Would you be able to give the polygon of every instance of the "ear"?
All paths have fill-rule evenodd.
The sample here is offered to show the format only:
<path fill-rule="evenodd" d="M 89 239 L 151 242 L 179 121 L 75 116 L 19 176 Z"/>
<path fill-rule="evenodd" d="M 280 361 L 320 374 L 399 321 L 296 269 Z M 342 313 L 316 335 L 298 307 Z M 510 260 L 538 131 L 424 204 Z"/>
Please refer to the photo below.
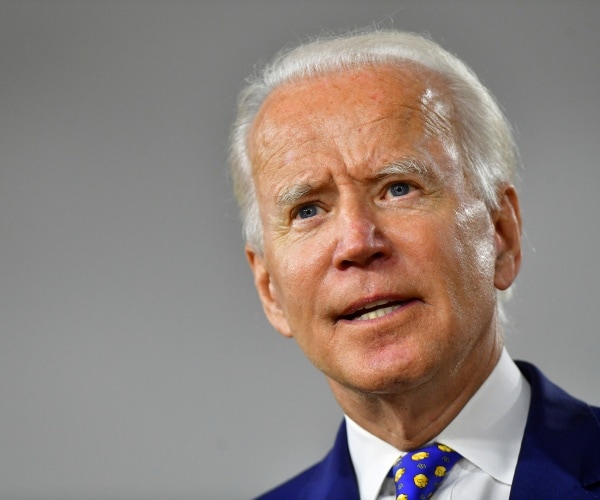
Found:
<path fill-rule="evenodd" d="M 251 246 L 246 245 L 245 250 L 247 259 L 254 276 L 254 282 L 266 316 L 273 327 L 282 335 L 289 338 L 293 336 L 291 332 L 275 286 L 271 280 L 271 277 L 266 265 L 264 258 L 257 253 Z"/>
<path fill-rule="evenodd" d="M 496 259 L 494 284 L 497 289 L 504 290 L 508 288 L 515 280 L 520 268 L 521 260 L 521 217 L 518 198 L 515 188 L 511 185 L 507 185 L 502 188 L 500 197 L 499 208 L 492 215 L 495 231 Z"/>

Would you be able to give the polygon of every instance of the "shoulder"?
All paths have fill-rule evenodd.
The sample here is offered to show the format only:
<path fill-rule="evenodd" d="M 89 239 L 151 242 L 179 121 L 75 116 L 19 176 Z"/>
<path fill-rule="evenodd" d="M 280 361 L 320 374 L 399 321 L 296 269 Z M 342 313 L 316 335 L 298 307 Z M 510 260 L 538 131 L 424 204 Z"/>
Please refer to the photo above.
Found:
<path fill-rule="evenodd" d="M 280 500 L 287 499 L 291 500 L 298 499 L 307 499 L 307 492 L 314 483 L 319 475 L 319 469 L 323 466 L 321 461 L 280 485 L 265 493 L 256 498 L 256 500 Z"/>
<path fill-rule="evenodd" d="M 524 436 L 512 488 L 511 499 L 530 498 L 560 498 L 580 499 L 587 498 L 600 498 L 600 408 L 592 406 L 572 396 L 546 378 L 535 366 L 524 362 L 516 362 L 531 387 L 531 402 Z"/>
<path fill-rule="evenodd" d="M 340 498 L 347 500 L 359 500 L 358 489 L 356 478 L 348 449 L 345 422 L 342 422 L 333 447 L 324 459 L 281 485 L 260 496 L 256 500 L 298 500 L 302 499 L 319 500 L 332 500 Z"/>
<path fill-rule="evenodd" d="M 529 419 L 544 419 L 549 414 L 555 417 L 564 419 L 583 418 L 585 421 L 591 414 L 595 419 L 596 423 L 600 422 L 600 407 L 593 406 L 572 396 L 548 379 L 544 375 L 537 367 L 530 363 L 523 361 L 516 361 L 518 367 L 529 383 L 531 387 L 531 399 Z M 578 431 L 575 427 L 573 430 Z"/>

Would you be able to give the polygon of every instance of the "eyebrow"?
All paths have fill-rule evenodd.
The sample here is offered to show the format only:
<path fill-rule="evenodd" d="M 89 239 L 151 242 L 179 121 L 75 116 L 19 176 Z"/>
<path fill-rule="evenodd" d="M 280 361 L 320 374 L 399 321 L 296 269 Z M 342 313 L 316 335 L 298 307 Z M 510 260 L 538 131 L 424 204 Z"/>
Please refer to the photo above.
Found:
<path fill-rule="evenodd" d="M 373 178 L 378 179 L 384 178 L 391 175 L 418 175 L 427 178 L 433 178 L 434 174 L 431 166 L 421 161 L 414 158 L 403 158 L 393 162 L 376 172 Z M 286 189 L 277 198 L 277 206 L 284 207 L 292 205 L 309 193 L 318 189 L 312 182 L 299 182 Z"/>
<path fill-rule="evenodd" d="M 294 185 L 287 189 L 279 196 L 278 195 L 277 204 L 281 207 L 289 206 L 293 204 L 304 196 L 308 193 L 314 190 L 315 188 L 311 183 L 307 182 L 301 182 Z"/>
<path fill-rule="evenodd" d="M 379 170 L 376 175 L 377 178 L 382 178 L 391 175 L 396 175 L 400 174 L 405 175 L 412 175 L 416 174 L 423 177 L 428 178 L 434 177 L 434 173 L 430 165 L 414 158 L 404 158 L 395 161 Z"/>

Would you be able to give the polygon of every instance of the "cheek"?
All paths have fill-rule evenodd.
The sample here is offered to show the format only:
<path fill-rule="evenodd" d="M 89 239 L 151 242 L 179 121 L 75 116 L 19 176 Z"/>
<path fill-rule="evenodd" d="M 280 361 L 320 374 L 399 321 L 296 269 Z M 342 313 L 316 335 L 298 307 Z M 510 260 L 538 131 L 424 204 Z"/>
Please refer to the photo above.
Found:
<path fill-rule="evenodd" d="M 468 325 L 472 327 L 472 331 L 479 331 L 479 327 L 483 327 L 490 316 L 495 303 L 494 271 L 495 267 L 495 256 L 493 236 L 487 225 L 477 224 L 458 234 L 454 241 L 453 259 L 449 263 L 449 275 L 453 277 L 450 285 L 453 307 L 457 316 L 461 322 L 466 322 L 465 331 L 471 330 Z"/>
<path fill-rule="evenodd" d="M 493 300 L 495 296 L 493 283 L 495 266 L 494 233 L 486 212 L 477 212 L 469 217 L 462 217 L 455 212 L 448 213 L 446 217 L 429 217 L 425 220 L 420 219 L 418 224 L 408 228 L 404 236 L 404 250 L 408 252 L 407 263 L 412 276 L 418 275 L 424 288 L 437 297 L 436 302 L 444 307 L 448 314 L 456 314 L 461 316 L 470 308 L 477 308 L 477 304 Z"/>
<path fill-rule="evenodd" d="M 495 263 L 496 255 L 494 242 L 488 238 L 486 239 L 481 239 L 475 242 L 474 247 L 475 254 L 473 259 L 477 268 L 477 269 L 482 276 L 491 277 L 493 278 L 495 269 Z"/>
<path fill-rule="evenodd" d="M 455 233 L 452 239 L 459 266 L 469 276 L 480 282 L 492 281 L 495 268 L 495 253 L 494 228 L 488 212 L 482 201 L 476 201 L 461 207 L 456 211 L 454 223 Z"/>
<path fill-rule="evenodd" d="M 461 234 L 459 234 L 459 256 L 462 257 L 464 267 L 470 271 L 478 281 L 493 283 L 496 255 L 494 237 L 494 231 L 490 221 L 487 217 L 480 217 L 461 227 Z"/>
<path fill-rule="evenodd" d="M 289 319 L 293 321 L 299 318 L 308 318 L 307 310 L 314 310 L 314 306 L 318 305 L 320 297 L 320 286 L 323 282 L 327 269 L 327 256 L 322 246 L 306 243 L 302 244 L 296 242 L 292 245 L 278 244 L 270 257 L 270 262 L 276 262 L 277 266 L 272 273 L 272 281 L 278 297 Z"/>

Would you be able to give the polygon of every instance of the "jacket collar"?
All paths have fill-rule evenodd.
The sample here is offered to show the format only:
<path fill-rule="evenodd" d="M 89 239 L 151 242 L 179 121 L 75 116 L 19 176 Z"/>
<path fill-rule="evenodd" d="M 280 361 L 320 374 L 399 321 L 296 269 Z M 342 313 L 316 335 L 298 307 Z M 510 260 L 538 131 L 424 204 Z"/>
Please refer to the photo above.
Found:
<path fill-rule="evenodd" d="M 348 500 L 359 500 L 359 495 L 356 477 L 351 460 L 347 442 L 346 423 L 343 421 L 338 431 L 333 449 L 331 451 L 323 461 L 319 476 L 314 478 L 315 482 L 310 484 L 316 488 L 314 492 L 316 495 L 308 498 L 320 498 L 334 500 L 341 498 Z M 317 492 L 326 492 L 326 496 L 319 496 Z"/>
<path fill-rule="evenodd" d="M 569 395 L 544 377 L 539 370 L 529 363 L 517 361 L 518 366 L 531 385 L 531 403 L 524 436 L 512 487 L 511 500 L 530 498 L 581 498 L 575 494 L 579 490 L 600 485 L 600 411 Z"/>
<path fill-rule="evenodd" d="M 598 498 L 600 488 L 600 408 L 593 408 L 583 402 L 572 397 L 545 378 L 533 365 L 523 362 L 516 362 L 531 386 L 531 401 L 525 432 L 511 489 L 510 500 L 529 500 L 533 498 L 563 498 L 571 500 Z M 338 432 L 334 446 L 324 460 L 283 487 L 264 497 L 271 499 L 302 499 L 335 500 L 341 498 L 348 500 L 359 500 L 358 487 L 347 444 L 346 426 L 344 421 Z"/>

